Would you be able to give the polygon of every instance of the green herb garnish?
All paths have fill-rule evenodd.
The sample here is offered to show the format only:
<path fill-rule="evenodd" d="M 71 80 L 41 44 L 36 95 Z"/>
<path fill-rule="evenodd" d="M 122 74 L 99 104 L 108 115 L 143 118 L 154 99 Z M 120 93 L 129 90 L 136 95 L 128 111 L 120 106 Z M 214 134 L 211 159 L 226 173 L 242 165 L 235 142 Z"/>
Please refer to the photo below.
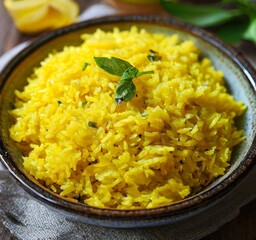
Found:
<path fill-rule="evenodd" d="M 223 40 L 229 43 L 235 43 L 243 39 L 250 40 L 256 44 L 256 4 L 254 0 L 222 0 L 212 4 L 202 4 L 180 3 L 175 2 L 168 0 L 159 0 L 164 9 L 172 15 L 192 24 L 202 27 L 210 28 L 218 36 Z"/>
<path fill-rule="evenodd" d="M 96 128 L 97 127 L 97 123 L 95 122 L 89 121 L 88 124 L 89 127 Z"/>
<path fill-rule="evenodd" d="M 82 107 L 85 107 L 87 105 L 87 101 L 83 101 L 85 102 L 82 102 Z"/>
<path fill-rule="evenodd" d="M 117 104 L 119 104 L 124 101 L 125 102 L 126 102 L 132 99 L 136 94 L 136 87 L 132 80 L 137 77 L 146 74 L 151 74 L 155 72 L 153 71 L 145 71 L 139 72 L 139 70 L 133 66 L 128 62 L 124 60 L 114 57 L 109 58 L 105 57 L 94 57 L 94 59 L 96 63 L 100 68 L 113 75 L 121 77 L 120 82 L 117 84 L 116 89 L 116 93 L 115 100 Z"/>
<path fill-rule="evenodd" d="M 90 63 L 86 62 L 85 62 L 82 68 L 82 71 L 86 71 L 84 70 L 86 69 L 89 64 L 90 66 Z"/>
<path fill-rule="evenodd" d="M 151 49 L 149 50 L 150 52 L 150 54 L 146 57 L 150 60 L 149 61 L 153 62 L 156 61 L 161 60 L 161 57 L 158 52 L 155 51 Z"/>
<path fill-rule="evenodd" d="M 57 104 L 60 105 L 62 104 L 62 101 L 58 100 L 57 99 Z"/>

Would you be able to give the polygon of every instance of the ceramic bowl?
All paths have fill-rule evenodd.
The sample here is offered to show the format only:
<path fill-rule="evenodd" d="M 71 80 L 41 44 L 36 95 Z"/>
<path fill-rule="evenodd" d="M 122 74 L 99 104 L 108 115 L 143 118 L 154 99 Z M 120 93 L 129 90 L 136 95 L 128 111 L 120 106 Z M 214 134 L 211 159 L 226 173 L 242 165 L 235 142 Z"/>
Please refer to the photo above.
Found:
<path fill-rule="evenodd" d="M 1 161 L 19 185 L 40 202 L 72 219 L 87 223 L 110 227 L 121 227 L 126 228 L 152 226 L 175 222 L 197 211 L 203 211 L 217 200 L 223 197 L 237 185 L 246 176 L 254 164 L 256 155 L 256 83 L 255 85 L 256 75 L 253 69 L 243 57 L 232 48 L 225 45 L 213 35 L 193 26 L 178 21 L 171 18 L 163 18 L 151 16 L 115 16 L 87 21 L 66 27 L 52 32 L 36 40 L 28 47 L 17 55 L 5 68 L 1 74 L 0 85 L 0 145 Z M 22 89 L 26 83 L 26 79 L 39 64 L 53 49 L 61 50 L 66 45 L 78 45 L 83 43 L 79 36 L 83 33 L 92 33 L 99 27 L 104 30 L 111 30 L 115 25 L 121 29 L 128 29 L 133 25 L 144 28 L 151 32 L 169 34 L 178 33 L 182 39 L 191 39 L 201 50 L 203 55 L 211 59 L 214 66 L 223 72 L 226 77 L 228 91 L 238 100 L 243 101 L 249 108 L 237 123 L 245 132 L 247 139 L 234 149 L 231 160 L 231 164 L 224 176 L 218 178 L 198 193 L 182 201 L 170 205 L 152 209 L 130 210 L 101 209 L 70 201 L 55 194 L 43 186 L 25 171 L 22 162 L 21 152 L 9 137 L 9 128 L 12 122 L 8 112 L 13 106 L 15 89 Z"/>

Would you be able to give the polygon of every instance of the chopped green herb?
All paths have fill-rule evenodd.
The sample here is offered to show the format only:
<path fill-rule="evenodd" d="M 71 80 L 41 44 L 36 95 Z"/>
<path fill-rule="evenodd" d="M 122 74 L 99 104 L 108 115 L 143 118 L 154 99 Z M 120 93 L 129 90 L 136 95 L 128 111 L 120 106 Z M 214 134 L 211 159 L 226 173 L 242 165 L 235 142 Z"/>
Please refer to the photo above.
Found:
<path fill-rule="evenodd" d="M 86 62 L 85 62 L 83 66 L 82 71 L 86 71 L 84 70 L 86 69 L 89 64 L 90 66 L 90 63 Z"/>
<path fill-rule="evenodd" d="M 109 73 L 113 75 L 120 76 L 121 78 L 119 83 L 117 84 L 116 89 L 116 93 L 115 100 L 117 104 L 119 104 L 124 101 L 126 102 L 132 99 L 136 94 L 136 87 L 133 82 L 132 80 L 135 78 L 144 74 L 151 74 L 155 72 L 153 71 L 145 71 L 139 72 L 139 70 L 131 65 L 130 63 L 124 60 L 114 57 L 109 58 L 103 57 L 94 57 L 94 59 L 96 63 L 100 68 Z"/>
<path fill-rule="evenodd" d="M 58 100 L 57 99 L 57 104 L 60 105 L 62 104 L 62 101 Z"/>
<path fill-rule="evenodd" d="M 88 124 L 89 127 L 96 128 L 97 126 L 97 124 L 95 122 L 89 121 Z"/>
<path fill-rule="evenodd" d="M 150 51 L 149 49 L 150 53 L 147 57 L 149 60 L 150 61 L 152 62 L 161 60 L 161 57 L 158 52 L 155 51 L 150 49 Z"/>
<path fill-rule="evenodd" d="M 83 101 L 85 102 L 82 102 L 82 107 L 85 107 L 87 105 L 87 101 Z"/>

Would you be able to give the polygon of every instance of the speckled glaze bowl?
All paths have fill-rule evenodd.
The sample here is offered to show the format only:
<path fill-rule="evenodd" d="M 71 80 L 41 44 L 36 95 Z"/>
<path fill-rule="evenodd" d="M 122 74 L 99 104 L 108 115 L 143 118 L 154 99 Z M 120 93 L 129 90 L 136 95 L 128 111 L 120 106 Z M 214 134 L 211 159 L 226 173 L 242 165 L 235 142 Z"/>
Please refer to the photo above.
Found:
<path fill-rule="evenodd" d="M 198 28 L 175 20 L 171 18 L 162 18 L 151 16 L 115 16 L 87 21 L 66 27 L 50 33 L 36 40 L 14 58 L 5 68 L 1 74 L 0 81 L 0 153 L 2 162 L 16 182 L 31 195 L 42 203 L 72 219 L 86 223 L 110 227 L 126 228 L 152 226 L 181 221 L 199 211 L 204 211 L 217 200 L 224 197 L 230 191 L 243 179 L 244 179 L 255 164 L 256 154 L 256 75 L 253 69 L 243 57 L 233 49 L 225 45 L 214 36 Z M 244 128 L 247 139 L 234 149 L 231 161 L 231 165 L 224 176 L 218 178 L 200 192 L 182 201 L 166 206 L 153 209 L 127 210 L 101 209 L 70 201 L 55 194 L 43 186 L 25 171 L 22 162 L 21 153 L 15 144 L 9 137 L 9 128 L 12 122 L 8 112 L 13 106 L 15 89 L 22 89 L 26 83 L 26 79 L 32 72 L 34 67 L 38 66 L 41 60 L 45 58 L 53 49 L 60 50 L 66 45 L 78 45 L 83 43 L 79 36 L 83 33 L 92 33 L 99 27 L 104 30 L 111 30 L 115 25 L 121 29 L 128 29 L 133 25 L 143 28 L 155 33 L 159 32 L 167 35 L 178 33 L 182 39 L 191 39 L 201 50 L 204 55 L 211 59 L 214 66 L 219 70 L 223 71 L 226 78 L 228 91 L 238 100 L 242 101 L 248 106 L 248 110 L 237 122 L 240 128 Z"/>

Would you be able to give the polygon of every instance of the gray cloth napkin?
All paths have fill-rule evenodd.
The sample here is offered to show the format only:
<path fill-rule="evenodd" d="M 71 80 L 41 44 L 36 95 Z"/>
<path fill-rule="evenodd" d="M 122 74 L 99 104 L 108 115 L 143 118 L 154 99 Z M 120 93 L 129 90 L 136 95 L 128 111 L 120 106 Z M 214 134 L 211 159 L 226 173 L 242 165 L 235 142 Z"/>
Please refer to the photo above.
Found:
<path fill-rule="evenodd" d="M 256 179 L 256 167 L 231 191 L 212 205 L 202 211 L 195 212 L 193 216 L 189 215 L 181 222 L 155 227 L 148 228 L 126 229 L 116 229 L 90 225 L 71 221 L 42 205 L 31 197 L 13 182 L 9 174 L 0 164 L 0 240 L 14 239 L 10 237 L 7 238 L 6 231 L 10 231 L 14 238 L 25 240 L 53 240 L 57 239 L 64 240 L 77 240 L 81 239 L 94 240 L 118 240 L 156 240 L 160 239 L 167 240 L 190 240 L 199 239 L 211 233 L 216 230 L 225 223 L 233 219 L 239 212 L 240 207 L 246 204 L 256 197 L 256 193 L 254 189 L 254 183 Z M 115 10 L 100 4 L 92 7 L 82 14 L 80 20 L 85 20 L 91 18 L 115 13 Z M 0 71 L 9 60 L 18 52 L 25 47 L 28 43 L 23 43 L 4 55 L 0 59 Z"/>
<path fill-rule="evenodd" d="M 251 200 L 256 198 L 255 186 L 256 174 L 256 167 L 254 167 L 240 183 L 235 188 L 222 198 L 218 199 L 214 205 L 204 209 L 202 212 L 198 211 L 192 216 L 189 216 L 180 222 L 161 226 L 148 228 L 122 229 L 107 228 L 80 223 L 71 221 L 59 214 L 54 212 L 33 199 L 13 182 L 7 171 L 0 170 L 0 220 L 4 225 L 17 239 L 26 240 L 53 240 L 57 239 L 66 240 L 76 239 L 101 240 L 123 240 L 121 239 L 134 240 L 189 240 L 200 239 L 216 230 L 225 223 L 231 220 L 239 214 L 240 207 L 250 202 Z M 7 240 L 3 235 L 1 240 Z"/>

